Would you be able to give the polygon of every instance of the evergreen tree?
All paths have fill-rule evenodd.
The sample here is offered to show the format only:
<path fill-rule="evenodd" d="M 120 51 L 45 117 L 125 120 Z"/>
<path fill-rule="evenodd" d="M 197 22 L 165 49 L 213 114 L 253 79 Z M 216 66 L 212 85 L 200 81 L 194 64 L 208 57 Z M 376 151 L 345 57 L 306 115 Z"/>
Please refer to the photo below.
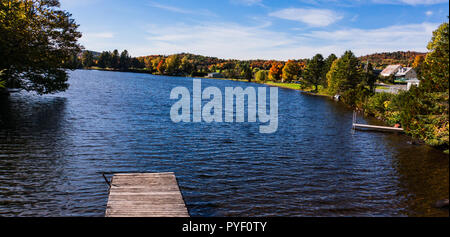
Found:
<path fill-rule="evenodd" d="M 371 92 L 373 93 L 375 88 L 375 83 L 377 79 L 377 77 L 374 73 L 373 67 L 371 63 L 369 62 L 370 63 L 366 63 L 366 65 L 364 67 L 364 85 L 370 86 L 369 87 Z"/>
<path fill-rule="evenodd" d="M 342 57 L 337 60 L 333 63 L 331 68 L 327 75 L 328 85 L 328 89 L 329 93 L 333 95 L 342 93 L 348 90 L 352 89 L 356 89 L 356 86 L 361 83 L 363 78 L 359 60 L 355 56 L 351 51 L 346 51 Z"/>
<path fill-rule="evenodd" d="M 90 67 L 94 65 L 94 61 L 92 52 L 90 51 L 84 51 L 82 55 L 82 63 L 83 67 Z"/>
<path fill-rule="evenodd" d="M 117 49 L 116 49 L 112 52 L 110 60 L 110 67 L 114 69 L 119 69 L 120 58 L 119 53 Z"/>
<path fill-rule="evenodd" d="M 101 53 L 98 60 L 98 63 L 97 63 L 100 68 L 107 68 L 111 67 L 111 53 L 107 51 L 105 51 Z"/>
<path fill-rule="evenodd" d="M 253 76 L 253 74 L 249 63 L 244 63 L 239 66 L 240 70 L 241 77 L 248 80 L 248 82 L 250 82 Z"/>
<path fill-rule="evenodd" d="M 128 70 L 130 68 L 131 64 L 131 57 L 129 55 L 127 50 L 124 50 L 120 55 L 119 62 L 119 66 L 120 70 Z"/>
<path fill-rule="evenodd" d="M 304 75 L 304 79 L 315 86 L 315 90 L 317 93 L 318 89 L 318 86 L 324 84 L 326 76 L 325 67 L 325 62 L 322 55 L 320 54 L 316 54 L 312 59 L 308 61 L 305 71 Z"/>

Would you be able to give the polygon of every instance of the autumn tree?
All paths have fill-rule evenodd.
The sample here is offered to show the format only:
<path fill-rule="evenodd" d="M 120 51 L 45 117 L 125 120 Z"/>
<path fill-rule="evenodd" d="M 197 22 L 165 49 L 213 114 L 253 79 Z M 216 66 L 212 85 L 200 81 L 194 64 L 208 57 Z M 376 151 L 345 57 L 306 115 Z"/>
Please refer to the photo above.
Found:
<path fill-rule="evenodd" d="M 157 66 L 157 70 L 160 74 L 164 74 L 166 70 L 166 66 L 165 61 L 164 59 L 161 59 Z"/>
<path fill-rule="evenodd" d="M 185 55 L 181 60 L 180 70 L 187 75 L 191 75 L 193 73 L 194 69 L 194 67 L 191 61 L 188 56 L 189 55 Z"/>
<path fill-rule="evenodd" d="M 326 77 L 326 73 L 325 62 L 323 56 L 320 54 L 316 54 L 312 59 L 308 61 L 305 71 L 304 75 L 304 79 L 311 84 L 315 86 L 315 91 L 317 92 L 318 90 L 318 86 L 324 84 Z"/>
<path fill-rule="evenodd" d="M 449 90 L 449 23 L 443 23 L 438 29 L 433 32 L 433 36 L 427 47 L 430 52 L 426 56 L 422 73 L 422 79 L 421 86 L 425 91 L 430 92 L 444 92 Z"/>
<path fill-rule="evenodd" d="M 264 82 L 268 80 L 268 72 L 265 70 L 260 70 L 255 73 L 255 81 L 260 82 Z"/>
<path fill-rule="evenodd" d="M 273 81 L 277 81 L 281 80 L 282 71 L 283 67 L 283 65 L 282 63 L 274 62 L 272 65 L 272 66 L 269 71 L 269 80 Z"/>
<path fill-rule="evenodd" d="M 166 62 L 166 73 L 170 75 L 172 75 L 176 74 L 181 64 L 180 56 L 176 54 L 168 57 L 165 62 Z"/>
<path fill-rule="evenodd" d="M 156 70 L 153 70 L 152 61 L 153 59 L 150 57 L 143 57 L 143 60 L 145 69 L 150 70 L 148 71 L 153 72 Z"/>
<path fill-rule="evenodd" d="M 157 57 L 152 59 L 151 58 L 149 66 L 147 68 L 151 70 L 149 71 L 156 72 L 158 71 L 158 67 L 163 59 L 162 57 Z"/>
<path fill-rule="evenodd" d="M 290 82 L 298 80 L 300 72 L 300 68 L 298 63 L 292 60 L 288 60 L 288 61 L 284 66 L 282 70 L 282 82 Z"/>
<path fill-rule="evenodd" d="M 12 0 L 4 1 L 2 0 L 0 4 L 0 72 L 2 72 L 0 81 L 5 81 L 6 86 L 20 88 L 30 91 L 35 91 L 40 94 L 53 93 L 66 90 L 69 86 L 67 83 L 68 75 L 64 68 L 74 69 L 69 62 L 81 51 L 81 47 L 76 41 L 82 36 L 78 30 L 78 26 L 72 18 L 70 13 L 60 9 L 60 3 L 56 0 L 39 1 L 23 0 Z"/>
<path fill-rule="evenodd" d="M 442 147 L 448 154 L 449 144 L 449 50 L 449 23 L 443 23 L 438 29 L 433 32 L 433 36 L 428 45 L 429 52 L 426 57 L 422 69 L 422 73 L 421 82 L 419 87 L 412 87 L 410 91 L 400 94 L 398 99 L 398 103 L 401 110 L 400 115 L 402 123 L 409 134 L 423 140 L 428 144 L 433 146 Z"/>
<path fill-rule="evenodd" d="M 415 58 L 413 63 L 412 66 L 416 72 L 417 74 L 418 79 L 422 78 L 421 77 L 422 70 L 425 59 L 426 58 L 422 55 L 417 55 Z"/>
<path fill-rule="evenodd" d="M 329 71 L 334 61 L 338 59 L 336 55 L 335 54 L 331 54 L 325 59 L 324 64 L 325 64 L 324 67 L 325 75 Z"/>

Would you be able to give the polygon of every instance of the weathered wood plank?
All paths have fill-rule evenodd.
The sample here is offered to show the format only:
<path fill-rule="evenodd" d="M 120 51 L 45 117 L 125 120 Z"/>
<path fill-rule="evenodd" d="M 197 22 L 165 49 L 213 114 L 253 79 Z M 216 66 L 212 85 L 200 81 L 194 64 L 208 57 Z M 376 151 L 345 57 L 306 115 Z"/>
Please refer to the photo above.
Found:
<path fill-rule="evenodd" d="M 353 127 L 356 129 L 362 129 L 375 130 L 380 131 L 397 132 L 404 132 L 404 129 L 402 128 L 389 127 L 381 126 L 370 125 L 362 124 L 353 124 Z"/>
<path fill-rule="evenodd" d="M 136 173 L 134 174 L 115 174 L 112 178 L 108 201 L 105 213 L 105 217 L 190 217 L 186 207 L 181 193 L 178 186 L 174 173 Z"/>

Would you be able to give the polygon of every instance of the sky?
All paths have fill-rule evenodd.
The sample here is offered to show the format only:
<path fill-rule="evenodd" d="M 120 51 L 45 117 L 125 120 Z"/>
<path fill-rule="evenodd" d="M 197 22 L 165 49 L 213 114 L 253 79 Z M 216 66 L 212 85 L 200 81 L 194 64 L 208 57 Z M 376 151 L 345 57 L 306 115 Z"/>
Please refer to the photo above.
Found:
<path fill-rule="evenodd" d="M 132 56 L 142 56 L 159 54 L 166 55 L 183 52 L 228 59 L 270 59 L 281 60 L 309 58 L 320 52 L 325 57 L 332 53 L 340 56 L 347 50 L 352 50 L 358 57 L 377 52 L 410 51 L 427 52 L 426 47 L 432 36 L 432 32 L 442 23 L 448 21 L 449 9 L 448 0 L 289 0 L 132 0 L 60 0 L 62 9 L 69 11 L 80 26 L 79 30 L 84 34 L 80 42 L 86 49 L 96 51 L 128 50 Z"/>

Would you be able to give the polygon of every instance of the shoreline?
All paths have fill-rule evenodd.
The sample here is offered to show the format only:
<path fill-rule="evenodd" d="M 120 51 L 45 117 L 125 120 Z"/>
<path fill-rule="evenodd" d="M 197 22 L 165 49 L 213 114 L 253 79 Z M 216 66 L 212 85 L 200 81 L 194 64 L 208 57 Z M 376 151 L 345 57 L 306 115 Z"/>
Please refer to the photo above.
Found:
<path fill-rule="evenodd" d="M 285 86 L 282 84 L 291 85 L 299 85 L 294 83 L 270 82 L 265 82 L 249 81 L 245 79 L 227 78 L 218 78 L 202 77 L 174 75 L 165 75 L 155 74 L 145 70 L 136 70 L 134 69 L 125 71 L 123 70 L 118 70 L 103 68 L 81 68 L 75 70 L 95 70 L 99 71 L 118 72 L 142 73 L 158 76 L 178 77 L 187 78 L 211 79 L 220 80 L 236 81 L 243 82 L 260 84 L 277 87 L 285 89 L 295 90 L 308 95 L 326 97 L 332 99 L 332 96 L 326 94 L 316 93 L 306 90 L 298 88 L 293 88 L 289 86 Z"/>

